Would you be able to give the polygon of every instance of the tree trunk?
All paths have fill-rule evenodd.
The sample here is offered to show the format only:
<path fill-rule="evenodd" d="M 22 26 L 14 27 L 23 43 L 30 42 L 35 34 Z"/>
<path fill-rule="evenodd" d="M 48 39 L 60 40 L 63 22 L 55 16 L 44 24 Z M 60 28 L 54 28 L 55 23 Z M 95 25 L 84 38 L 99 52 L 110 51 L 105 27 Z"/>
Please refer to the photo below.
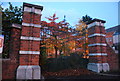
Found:
<path fill-rule="evenodd" d="M 57 58 L 57 54 L 58 48 L 55 46 L 54 45 L 55 51 L 55 58 Z"/>
<path fill-rule="evenodd" d="M 62 50 L 59 50 L 59 54 L 61 57 Z"/>

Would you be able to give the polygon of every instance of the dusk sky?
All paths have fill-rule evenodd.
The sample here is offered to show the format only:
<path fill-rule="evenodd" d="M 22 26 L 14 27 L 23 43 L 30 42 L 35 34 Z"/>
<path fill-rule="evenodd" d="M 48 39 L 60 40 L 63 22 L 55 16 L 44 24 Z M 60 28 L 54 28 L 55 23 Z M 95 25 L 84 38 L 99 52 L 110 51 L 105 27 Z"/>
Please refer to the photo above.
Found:
<path fill-rule="evenodd" d="M 69 22 L 73 27 L 76 23 L 77 25 L 78 20 L 82 18 L 82 16 L 85 16 L 86 14 L 93 18 L 96 18 L 101 19 L 106 21 L 105 28 L 109 28 L 115 26 L 119 25 L 118 24 L 118 2 L 27 2 L 29 3 L 43 6 L 44 7 L 42 13 L 42 20 L 46 21 L 48 20 L 44 17 L 48 17 L 54 14 L 55 12 L 56 14 L 59 18 L 57 21 L 58 22 L 62 20 L 63 20 L 64 15 L 66 15 L 66 19 L 68 23 Z M 10 2 L 14 5 L 12 6 L 22 6 L 23 4 L 23 2 Z M 5 8 L 8 7 L 8 3 L 6 2 L 4 2 L 2 6 Z"/>

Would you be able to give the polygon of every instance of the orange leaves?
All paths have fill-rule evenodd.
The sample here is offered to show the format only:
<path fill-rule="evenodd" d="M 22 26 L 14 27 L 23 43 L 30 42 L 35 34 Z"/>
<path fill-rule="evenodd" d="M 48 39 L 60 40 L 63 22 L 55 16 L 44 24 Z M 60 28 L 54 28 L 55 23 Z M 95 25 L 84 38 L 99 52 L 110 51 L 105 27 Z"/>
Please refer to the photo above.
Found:
<path fill-rule="evenodd" d="M 54 76 L 55 78 L 55 76 L 58 77 L 73 76 L 77 76 L 84 75 L 89 75 L 94 73 L 90 71 L 89 70 L 80 68 L 81 69 L 69 69 L 63 70 L 56 72 L 45 72 L 42 74 L 46 77 Z"/>
<path fill-rule="evenodd" d="M 58 52 L 56 51 L 61 51 L 65 53 L 65 51 L 69 51 L 67 50 L 75 48 L 75 44 L 68 41 L 70 41 L 75 38 L 72 36 L 73 31 L 72 33 L 73 29 L 68 27 L 69 25 L 70 24 L 64 21 L 61 21 L 58 23 L 55 22 L 56 19 L 58 19 L 58 17 L 56 17 L 56 14 L 53 14 L 53 16 L 47 17 L 46 18 L 50 21 L 52 22 L 48 23 L 46 21 L 42 21 L 42 27 L 40 28 L 44 28 L 40 30 L 45 34 L 42 36 L 41 36 L 44 40 L 45 41 L 47 46 L 45 47 L 51 48 L 49 47 L 53 47 L 55 51 L 56 54 Z M 47 36 L 49 32 L 50 37 L 48 38 Z M 70 45 L 71 44 L 73 45 Z M 49 46 L 50 45 L 52 46 Z"/>
<path fill-rule="evenodd" d="M 55 22 L 56 19 L 58 19 L 58 16 L 57 18 L 55 13 L 54 12 L 53 16 L 48 17 L 44 17 L 47 18 L 49 21 L 54 22 Z"/>
<path fill-rule="evenodd" d="M 50 21 L 52 21 L 54 19 L 46 18 Z"/>
<path fill-rule="evenodd" d="M 86 29 L 87 26 L 86 23 L 81 20 L 80 20 L 78 24 L 76 26 L 76 30 L 80 31 L 84 31 L 82 30 Z"/>
<path fill-rule="evenodd" d="M 53 18 L 57 17 L 56 16 L 55 12 L 53 15 Z"/>
<path fill-rule="evenodd" d="M 59 25 L 55 22 L 50 22 L 49 24 L 48 22 L 48 27 L 57 27 Z"/>
<path fill-rule="evenodd" d="M 80 32 L 78 33 L 82 36 L 79 41 L 79 45 L 83 50 L 85 52 L 83 52 L 86 58 L 86 54 L 87 56 L 89 51 L 88 50 L 88 43 L 87 45 L 88 41 L 88 32 L 86 23 L 84 21 L 80 20 L 76 26 L 76 30 Z"/>
<path fill-rule="evenodd" d="M 47 25 L 49 24 L 45 21 L 41 21 L 41 24 L 42 28 L 45 27 L 49 26 Z"/>

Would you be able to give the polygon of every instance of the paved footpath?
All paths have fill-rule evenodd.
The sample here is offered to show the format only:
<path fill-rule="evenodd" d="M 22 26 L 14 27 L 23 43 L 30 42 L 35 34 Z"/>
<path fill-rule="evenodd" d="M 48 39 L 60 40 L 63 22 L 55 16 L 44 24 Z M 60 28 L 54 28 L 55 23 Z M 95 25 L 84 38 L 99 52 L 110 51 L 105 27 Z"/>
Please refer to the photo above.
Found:
<path fill-rule="evenodd" d="M 100 74 L 84 75 L 76 76 L 62 77 L 49 77 L 46 79 L 44 80 L 47 81 L 54 81 L 52 80 L 57 81 L 77 81 L 86 80 L 88 81 L 91 80 L 89 81 L 93 80 L 91 81 L 96 80 L 94 81 L 100 80 L 100 81 L 104 80 L 108 80 L 111 81 L 109 80 L 116 81 L 120 81 L 120 75 L 117 75 L 105 74 L 100 73 Z"/>

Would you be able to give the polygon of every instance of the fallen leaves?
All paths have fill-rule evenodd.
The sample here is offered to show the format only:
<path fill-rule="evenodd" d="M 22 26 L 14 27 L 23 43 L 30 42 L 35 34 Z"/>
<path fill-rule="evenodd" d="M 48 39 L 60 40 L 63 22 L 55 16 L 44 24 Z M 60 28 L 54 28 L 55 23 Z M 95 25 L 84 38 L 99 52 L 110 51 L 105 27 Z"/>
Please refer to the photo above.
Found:
<path fill-rule="evenodd" d="M 85 75 L 89 75 L 94 73 L 86 69 L 65 69 L 67 70 L 63 70 L 56 72 L 43 72 L 43 76 L 48 77 L 52 76 L 57 77 L 61 77 L 70 76 L 74 76 Z"/>

